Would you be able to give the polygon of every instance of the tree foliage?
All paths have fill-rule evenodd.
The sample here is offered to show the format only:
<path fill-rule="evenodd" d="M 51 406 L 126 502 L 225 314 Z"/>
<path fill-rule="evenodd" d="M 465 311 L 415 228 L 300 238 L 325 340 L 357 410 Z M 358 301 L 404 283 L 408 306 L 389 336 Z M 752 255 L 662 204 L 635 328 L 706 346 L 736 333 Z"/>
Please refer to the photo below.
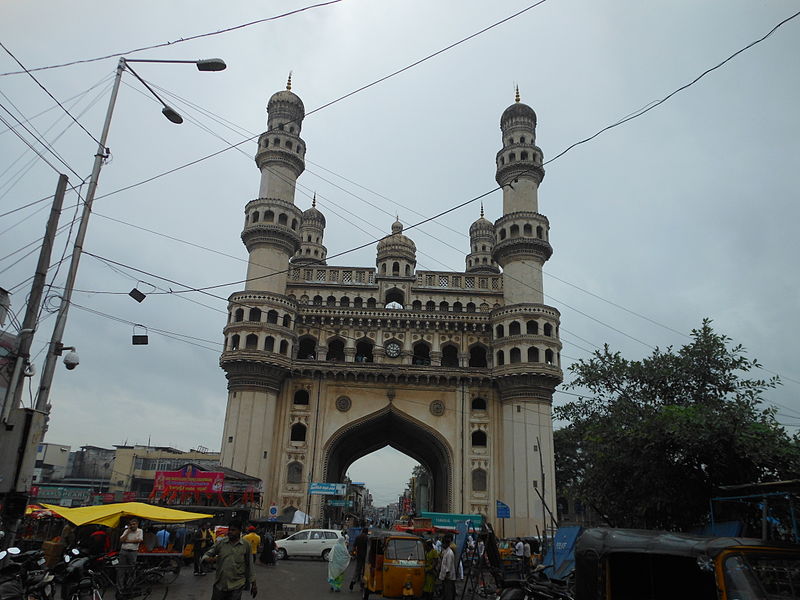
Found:
<path fill-rule="evenodd" d="M 708 319 L 691 334 L 692 341 L 679 349 L 656 350 L 642 361 L 629 361 L 606 346 L 590 359 L 577 362 L 569 368 L 574 377 L 568 388 L 587 390 L 586 395 L 555 409 L 555 416 L 570 423 L 555 433 L 556 465 L 559 488 L 591 505 L 613 526 L 673 529 L 686 529 L 706 523 L 710 501 L 718 486 L 796 478 L 800 473 L 800 446 L 797 436 L 789 436 L 775 419 L 775 409 L 763 407 L 762 393 L 780 383 L 777 377 L 766 379 L 750 378 L 748 373 L 761 365 L 746 357 L 742 345 L 730 346 L 731 339 L 714 332 Z"/>

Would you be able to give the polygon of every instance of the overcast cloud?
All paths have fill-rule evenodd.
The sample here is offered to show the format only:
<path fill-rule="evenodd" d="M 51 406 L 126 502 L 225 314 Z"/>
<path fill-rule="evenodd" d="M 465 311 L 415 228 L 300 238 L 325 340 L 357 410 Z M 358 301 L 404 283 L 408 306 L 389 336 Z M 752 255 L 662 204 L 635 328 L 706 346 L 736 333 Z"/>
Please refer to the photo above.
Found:
<path fill-rule="evenodd" d="M 685 334 L 706 317 L 786 382 L 768 397 L 779 406 L 779 420 L 793 427 L 800 421 L 800 370 L 797 365 L 798 298 L 797 172 L 799 155 L 800 17 L 660 107 L 573 150 L 546 167 L 539 208 L 550 220 L 554 255 L 545 268 L 546 300 L 562 312 L 563 359 L 567 364 L 606 342 L 635 359 L 657 346 L 680 345 L 689 338 L 612 306 L 605 299 Z M 307 172 L 300 177 L 296 203 L 305 210 L 314 191 L 328 222 L 325 244 L 332 255 L 387 233 L 396 213 L 407 225 L 493 189 L 500 114 L 513 100 L 515 83 L 538 116 L 537 143 L 547 157 L 674 90 L 762 35 L 798 9 L 795 2 L 550 0 L 519 17 L 406 72 L 306 118 Z M 81 366 L 69 373 L 59 364 L 52 395 L 53 413 L 47 441 L 72 445 L 132 442 L 219 449 L 226 398 L 226 380 L 218 365 L 227 302 L 204 294 L 151 294 L 139 305 L 125 294 L 135 285 L 143 291 L 183 289 L 156 276 L 198 288 L 245 278 L 247 253 L 240 240 L 244 204 L 258 194 L 259 174 L 253 162 L 253 142 L 136 188 L 97 199 L 85 250 L 152 274 L 146 275 L 83 256 L 74 303 L 149 328 L 149 346 L 131 346 L 132 326 L 73 307 L 64 341 L 79 348 Z M 114 159 L 102 170 L 99 197 L 221 149 L 227 144 L 190 120 L 233 143 L 265 130 L 267 98 L 284 87 L 288 70 L 308 112 L 530 5 L 526 2 L 347 0 L 341 3 L 229 33 L 136 54 L 136 58 L 191 59 L 222 56 L 229 69 L 205 75 L 186 65 L 140 64 L 136 68 L 187 120 L 178 127 L 166 121 L 141 85 L 126 73 L 108 140 Z M 29 68 L 99 56 L 233 26 L 303 6 L 302 2 L 141 2 L 129 3 L 4 1 L 1 41 Z M 37 72 L 36 77 L 98 138 L 117 59 Z M 0 132 L 0 213 L 52 194 L 58 176 L 9 131 Z M 479 216 L 475 203 L 408 233 L 418 247 L 418 268 L 463 270 L 469 224 Z M 26 74 L 0 77 L 1 105 L 30 119 L 54 103 Z M 0 219 L 2 257 L 43 235 L 48 202 Z M 403 487 L 414 461 L 393 458 L 395 477 L 379 480 L 387 462 L 362 460 L 350 473 L 370 486 L 379 502 L 390 501 Z M 97 143 L 73 125 L 52 145 L 83 178 L 89 174 Z M 0 286 L 13 289 L 13 309 L 22 308 L 28 288 L 18 285 L 34 272 L 36 253 L 11 266 L 23 253 L 0 261 Z M 58 108 L 31 121 L 51 141 L 70 123 Z M 374 265 L 375 249 L 369 247 L 331 262 L 355 266 Z M 55 318 L 48 317 L 37 334 L 33 353 L 43 350 Z M 501 194 L 485 198 L 486 216 L 493 220 L 501 215 Z M 193 345 L 158 335 L 155 328 L 193 337 Z M 10 56 L 0 52 L 0 71 L 18 70 Z M 222 298 L 243 287 L 236 284 L 211 291 Z M 54 258 L 61 255 L 67 237 L 59 235 Z M 239 128 L 235 134 L 213 119 L 225 119 Z M 188 99 L 215 117 L 171 97 Z M 66 264 L 55 281 L 63 284 Z"/>

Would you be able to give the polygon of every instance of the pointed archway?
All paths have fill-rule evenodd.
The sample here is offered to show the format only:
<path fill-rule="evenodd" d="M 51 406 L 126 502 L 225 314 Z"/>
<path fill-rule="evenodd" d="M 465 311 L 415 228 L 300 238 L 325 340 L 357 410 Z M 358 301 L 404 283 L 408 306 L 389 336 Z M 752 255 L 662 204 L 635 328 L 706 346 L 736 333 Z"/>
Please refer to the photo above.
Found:
<path fill-rule="evenodd" d="M 386 446 L 390 446 L 416 460 L 430 472 L 433 480 L 433 511 L 438 512 L 449 512 L 452 505 L 453 466 L 452 451 L 448 443 L 438 432 L 392 405 L 347 424 L 330 437 L 324 449 L 324 481 L 341 482 L 352 462 Z"/>

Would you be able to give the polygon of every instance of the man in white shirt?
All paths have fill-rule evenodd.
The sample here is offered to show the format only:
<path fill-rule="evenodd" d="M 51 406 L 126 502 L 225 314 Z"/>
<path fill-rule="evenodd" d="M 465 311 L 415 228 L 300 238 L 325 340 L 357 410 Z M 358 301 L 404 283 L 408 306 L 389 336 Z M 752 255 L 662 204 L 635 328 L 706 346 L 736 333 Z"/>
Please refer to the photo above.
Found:
<path fill-rule="evenodd" d="M 455 563 L 455 556 L 451 546 L 452 538 L 450 535 L 446 535 L 443 540 L 443 551 L 441 555 L 441 564 L 439 578 L 442 583 L 442 600 L 455 600 L 455 582 L 457 575 Z"/>
<path fill-rule="evenodd" d="M 130 583 L 134 566 L 136 564 L 139 546 L 143 540 L 143 532 L 139 525 L 138 518 L 131 518 L 120 536 L 121 549 L 118 557 L 122 580 L 123 587 L 127 587 Z"/>

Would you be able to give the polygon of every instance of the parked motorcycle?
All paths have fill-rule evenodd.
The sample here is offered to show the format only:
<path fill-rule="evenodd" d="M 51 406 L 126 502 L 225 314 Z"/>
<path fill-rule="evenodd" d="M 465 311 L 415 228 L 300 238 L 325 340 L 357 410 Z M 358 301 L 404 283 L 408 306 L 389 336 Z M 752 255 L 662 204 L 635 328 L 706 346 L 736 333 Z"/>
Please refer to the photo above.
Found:
<path fill-rule="evenodd" d="M 0 552 L 0 562 L 3 566 L 0 570 L 0 600 L 52 600 L 54 592 L 53 575 L 46 569 L 43 551 L 34 550 L 23 553 L 17 548 L 13 547 Z"/>

